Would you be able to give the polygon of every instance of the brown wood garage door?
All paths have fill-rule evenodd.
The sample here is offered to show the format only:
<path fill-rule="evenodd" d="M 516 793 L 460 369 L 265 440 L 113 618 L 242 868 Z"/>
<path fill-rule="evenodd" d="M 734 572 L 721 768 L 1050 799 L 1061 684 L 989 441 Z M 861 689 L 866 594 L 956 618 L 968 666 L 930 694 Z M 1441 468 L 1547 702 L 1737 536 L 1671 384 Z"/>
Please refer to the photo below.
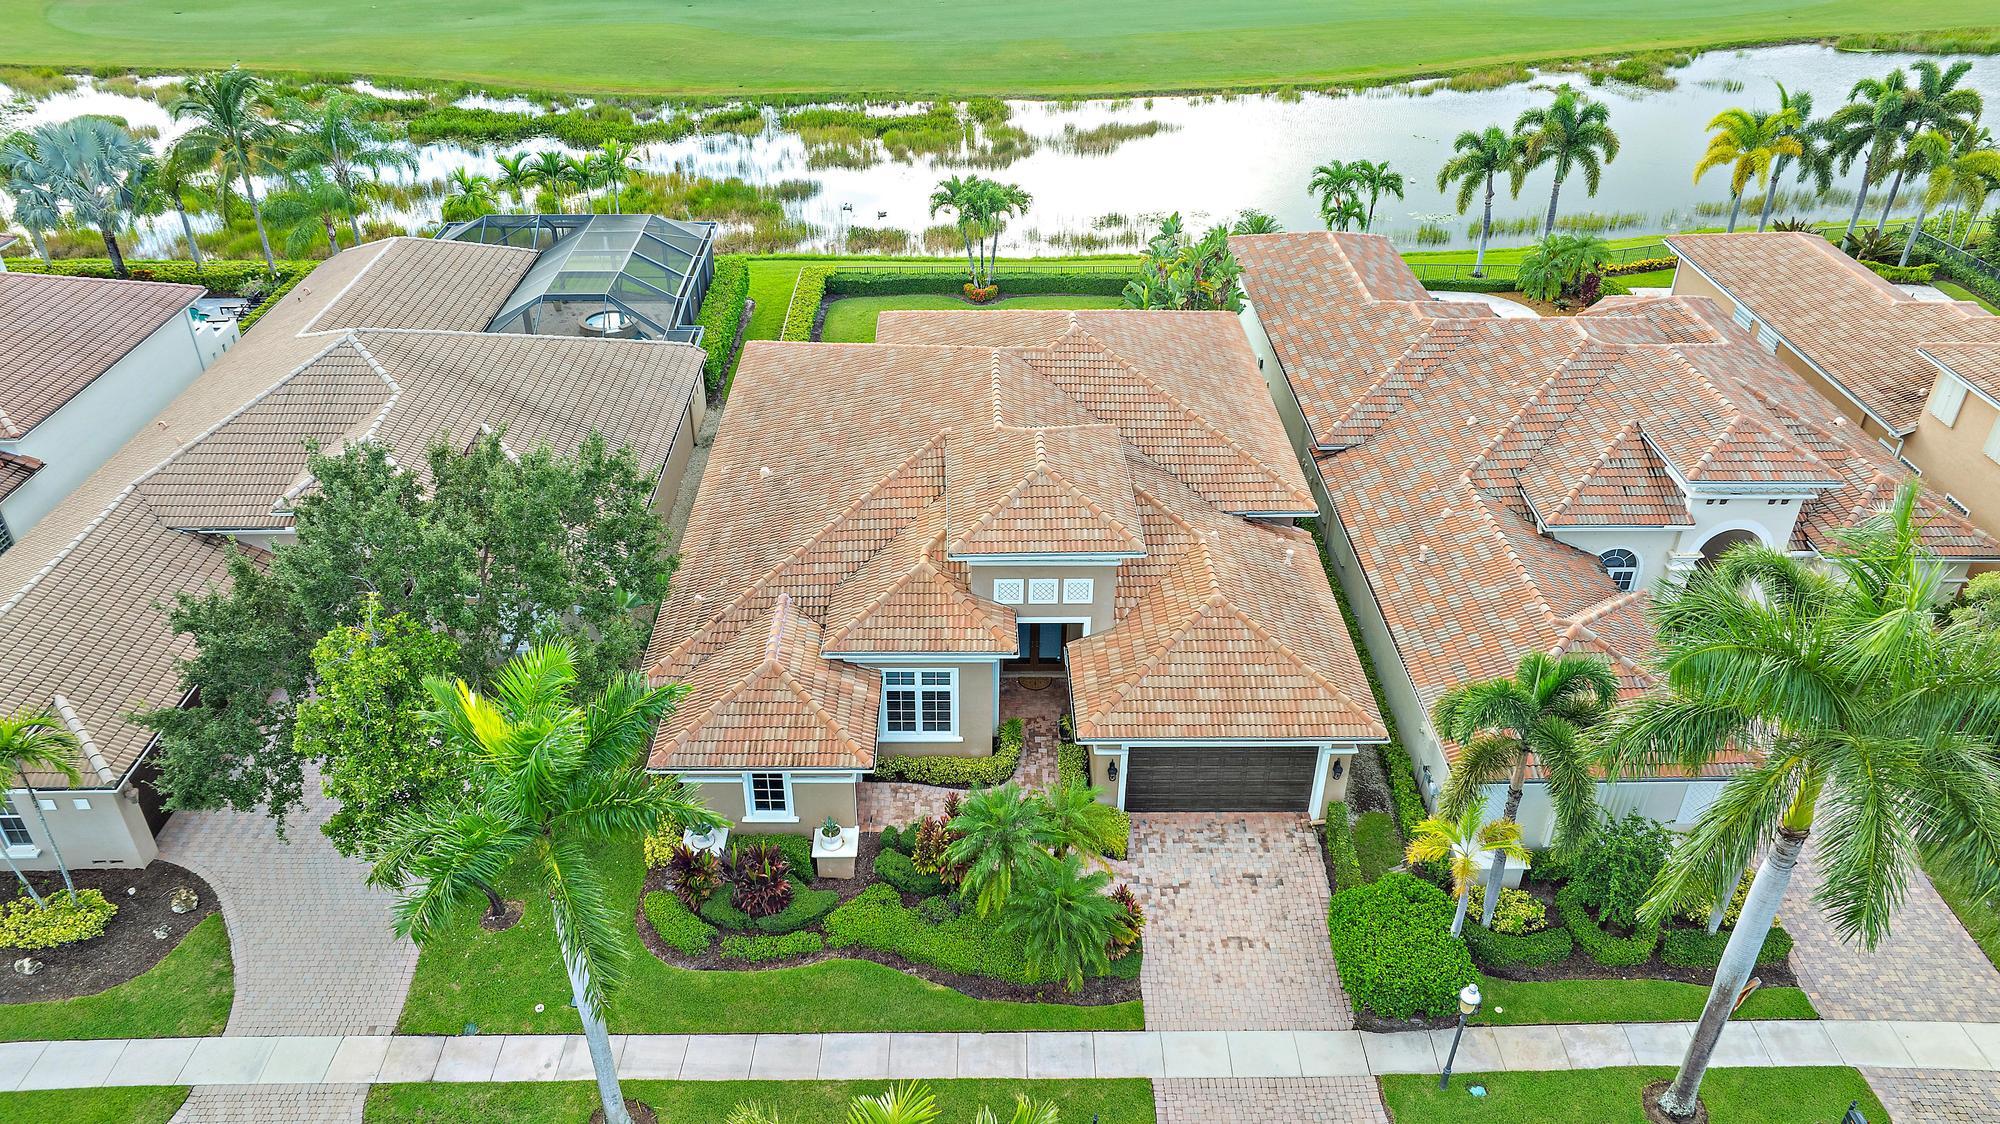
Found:
<path fill-rule="evenodd" d="M 1178 748 L 1133 748 L 1127 753 L 1126 808 L 1130 811 L 1305 811 L 1310 798 L 1317 752 L 1313 747 L 1190 747 Z"/>

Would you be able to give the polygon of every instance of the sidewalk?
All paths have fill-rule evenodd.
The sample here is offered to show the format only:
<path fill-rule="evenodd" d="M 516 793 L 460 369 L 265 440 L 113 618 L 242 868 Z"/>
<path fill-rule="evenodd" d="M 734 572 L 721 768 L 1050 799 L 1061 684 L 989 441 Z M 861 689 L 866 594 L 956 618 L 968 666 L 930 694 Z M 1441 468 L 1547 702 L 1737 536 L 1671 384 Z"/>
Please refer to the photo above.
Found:
<path fill-rule="evenodd" d="M 1287 1031 L 1283 1030 L 955 1034 L 637 1035 L 612 1037 L 621 1077 L 668 1080 L 810 1080 L 1000 1078 L 1298 1079 L 1437 1072 L 1452 1032 Z M 0 1044 L 0 1090 L 88 1088 L 112 1085 L 316 1086 L 414 1082 L 571 1081 L 591 1077 L 581 1036 L 377 1036 L 361 1035 L 60 1041 Z M 1733 1023 L 1725 1034 L 1715 1064 L 1754 1067 L 1823 1065 L 2000 1072 L 2000 1024 L 1850 1021 Z M 1549 1070 L 1677 1064 L 1693 1029 L 1689 1022 L 1469 1028 L 1454 1066 L 1460 1072 Z"/>

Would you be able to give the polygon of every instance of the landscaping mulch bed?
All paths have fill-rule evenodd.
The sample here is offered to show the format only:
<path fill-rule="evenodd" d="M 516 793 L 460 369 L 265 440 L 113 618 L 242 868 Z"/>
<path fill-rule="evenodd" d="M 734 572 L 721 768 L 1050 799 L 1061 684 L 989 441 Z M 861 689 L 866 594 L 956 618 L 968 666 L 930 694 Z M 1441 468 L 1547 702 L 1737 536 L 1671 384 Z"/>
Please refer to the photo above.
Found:
<path fill-rule="evenodd" d="M 1661 963 L 1657 958 L 1633 967 L 1610 967 L 1591 959 L 1579 946 L 1569 959 L 1550 965 L 1479 966 L 1481 971 L 1496 978 L 1526 982 L 1541 982 L 1571 980 L 1662 980 L 1710 986 L 1714 979 L 1714 969 L 1681 967 Z M 1757 965 L 1752 973 L 1767 987 L 1797 987 L 1797 975 L 1787 962 Z M 1561 925 L 1555 903 L 1555 887 L 1530 880 L 1522 886 L 1544 903 L 1552 926 Z M 1475 921 L 1479 905 L 1476 900 L 1473 909 Z"/>
<path fill-rule="evenodd" d="M 0 950 L 0 1004 L 61 1000 L 96 994 L 135 978 L 157 965 L 201 920 L 218 909 L 217 895 L 205 881 L 178 865 L 157 860 L 142 870 L 98 869 L 73 871 L 72 877 L 78 889 L 98 889 L 118 907 L 102 935 L 73 945 L 30 952 L 13 949 Z M 192 888 L 200 898 L 196 908 L 180 915 L 172 912 L 168 901 L 173 891 L 182 885 Z M 28 876 L 44 895 L 62 890 L 61 876 L 55 872 L 33 872 Z M 30 977 L 11 970 L 13 961 L 26 954 L 44 963 L 43 969 Z M 165 939 L 155 937 L 154 930 L 165 927 Z"/>

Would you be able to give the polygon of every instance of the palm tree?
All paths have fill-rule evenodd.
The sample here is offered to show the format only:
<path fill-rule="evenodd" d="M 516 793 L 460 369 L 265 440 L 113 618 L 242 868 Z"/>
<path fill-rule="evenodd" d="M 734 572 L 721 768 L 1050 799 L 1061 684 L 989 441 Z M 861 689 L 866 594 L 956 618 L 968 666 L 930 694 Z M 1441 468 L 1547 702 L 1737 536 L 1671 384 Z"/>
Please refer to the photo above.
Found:
<path fill-rule="evenodd" d="M 983 190 L 984 180 L 977 176 L 953 176 L 941 182 L 929 198 L 929 215 L 934 218 L 942 211 L 952 212 L 963 242 L 967 258 L 969 281 L 975 288 L 984 287 L 974 250 L 974 233 L 987 219 L 986 208 L 989 204 L 988 193 Z"/>
<path fill-rule="evenodd" d="M 358 215 L 366 208 L 360 206 L 369 185 L 361 181 L 357 172 L 377 173 L 389 167 L 414 171 L 419 165 L 414 151 L 393 142 L 386 130 L 362 117 L 363 99 L 335 90 L 316 106 L 290 98 L 282 103 L 281 116 L 291 127 L 285 164 L 291 171 L 323 170 L 355 204 L 348 208 L 351 232 L 356 246 L 363 241 Z"/>
<path fill-rule="evenodd" d="M 1131 937 L 1130 919 L 1124 907 L 1104 892 L 1112 877 L 1105 871 L 1084 872 L 1080 857 L 1073 853 L 1060 858 L 1050 858 L 1033 868 L 1033 876 L 1017 887 L 1006 910 L 999 915 L 1000 930 L 1021 939 L 1027 965 L 1038 978 L 1060 979 L 1071 992 L 1080 988 L 1086 974 L 1099 975 L 1109 969 L 1108 948 L 1113 940 Z"/>
<path fill-rule="evenodd" d="M 1485 797 L 1475 795 L 1454 818 L 1434 816 L 1419 822 L 1404 855 L 1412 865 L 1449 859 L 1454 894 L 1458 903 L 1450 934 L 1461 935 L 1481 857 L 1492 852 L 1496 866 L 1509 857 L 1525 862 L 1530 856 L 1521 839 L 1520 825 L 1506 818 L 1484 822 Z"/>
<path fill-rule="evenodd" d="M 1776 153 L 1769 175 L 1769 183 L 1757 228 L 1760 233 L 1768 227 L 1776 201 L 1779 183 L 1788 162 L 1795 158 L 1800 159 L 1802 167 L 1801 178 L 1814 177 L 1819 179 L 1821 194 L 1828 186 L 1825 161 L 1815 157 L 1815 150 L 1824 147 L 1819 143 L 1823 124 L 1812 119 L 1813 97 L 1810 91 L 1789 92 L 1782 83 L 1776 83 L 1779 95 L 1779 115 L 1790 113 L 1790 122 L 1781 133 L 1799 145 L 1797 153 Z"/>
<path fill-rule="evenodd" d="M 0 715 L 0 775 L 18 775 L 28 803 L 34 810 L 72 902 L 76 893 L 72 877 L 54 835 L 49 828 L 31 779 L 31 771 L 53 772 L 63 775 L 73 786 L 82 778 L 72 762 L 78 750 L 78 740 L 55 714 L 43 711 Z M 45 907 L 45 901 L 32 887 L 10 857 L 8 863 L 39 908 Z"/>
<path fill-rule="evenodd" d="M 1283 232 L 1283 226 L 1276 218 L 1260 210 L 1246 208 L 1230 227 L 1230 233 L 1236 235 L 1270 234 Z"/>
<path fill-rule="evenodd" d="M 1966 216 L 1965 237 L 1969 238 L 1988 197 L 1996 190 L 2000 190 L 2000 153 L 1991 147 L 1967 144 L 1934 167 L 1927 182 L 1923 200 L 1926 211 L 1944 205 L 1962 213 Z M 1958 222 L 1954 219 L 1949 225 L 1954 229 Z"/>
<path fill-rule="evenodd" d="M 1404 177 L 1399 173 L 1392 171 L 1386 161 L 1378 163 L 1358 159 L 1350 165 L 1357 193 L 1366 191 L 1368 200 L 1362 224 L 1363 231 L 1371 231 L 1373 215 L 1380 197 L 1384 194 L 1392 195 L 1399 200 L 1403 199 L 1406 185 Z"/>
<path fill-rule="evenodd" d="M 556 194 L 557 210 L 566 213 L 568 209 L 566 186 L 569 181 L 569 161 L 562 153 L 555 151 L 545 151 L 535 154 L 532 164 L 536 181 Z"/>
<path fill-rule="evenodd" d="M 177 152 L 170 152 L 166 158 L 149 160 L 144 178 L 149 190 L 167 207 L 175 211 L 197 271 L 204 265 L 204 259 L 192 226 L 189 210 L 190 205 L 200 208 L 208 205 L 211 201 L 197 169 L 189 164 L 187 159 Z"/>
<path fill-rule="evenodd" d="M 590 158 L 599 179 L 610 188 L 613 213 L 623 213 L 620 195 L 624 184 L 638 165 L 638 157 L 635 149 L 629 144 L 613 139 L 605 142 L 600 151 Z"/>
<path fill-rule="evenodd" d="M 1912 153 L 1921 132 L 1928 130 L 1955 134 L 1976 121 L 1983 109 L 1983 100 L 1977 91 L 1957 86 L 1971 69 L 1971 62 L 1962 60 L 1942 69 L 1931 59 L 1921 59 L 1911 65 L 1918 82 L 1906 101 L 1907 135 L 1903 139 L 1904 151 L 1892 166 L 1895 170 L 1877 227 L 1880 231 L 1886 224 L 1906 175 L 1923 173 L 1924 156 Z"/>
<path fill-rule="evenodd" d="M 184 150 L 197 165 L 221 167 L 225 176 L 235 175 L 240 181 L 251 208 L 269 274 L 276 276 L 275 262 L 253 179 L 257 167 L 272 164 L 281 134 L 279 128 L 262 115 L 263 84 L 258 78 L 235 68 L 198 75 L 186 84 L 184 94 L 167 108 L 176 121 L 192 119 L 197 124 L 174 143 L 177 152 Z"/>
<path fill-rule="evenodd" d="M 1799 123 L 1792 109 L 1783 109 L 1767 113 L 1731 107 L 1716 115 L 1707 126 L 1714 132 L 1702 157 L 1695 167 L 1693 177 L 1697 184 L 1708 170 L 1727 165 L 1731 170 L 1731 210 L 1726 230 L 1733 233 L 1740 212 L 1744 194 L 1753 179 L 1762 185 L 1768 178 L 1775 189 L 1774 165 L 1781 159 L 1801 155 L 1804 147 L 1791 132 Z"/>
<path fill-rule="evenodd" d="M 28 232 L 31 243 L 45 265 L 50 264 L 51 260 L 44 234 L 59 229 L 64 221 L 60 206 L 54 197 L 40 186 L 18 178 L 7 165 L 6 161 L 0 159 L 0 185 L 14 198 L 13 219 Z"/>
<path fill-rule="evenodd" d="M 575 187 L 578 195 L 583 196 L 581 209 L 585 214 L 595 210 L 595 206 L 589 197 L 589 191 L 600 183 L 599 168 L 593 158 L 566 157 L 564 159 L 564 178 Z"/>
<path fill-rule="evenodd" d="M 886 1091 L 873 1097 L 857 1095 L 850 1103 L 846 1124 L 933 1124 L 941 1118 L 941 1112 L 929 1088 L 918 1081 L 900 1085 L 893 1085 Z"/>
<path fill-rule="evenodd" d="M 569 645 L 561 642 L 535 645 L 496 674 L 492 698 L 435 677 L 425 683 L 435 705 L 428 716 L 436 738 L 462 751 L 471 773 L 464 791 L 442 794 L 394 821 L 369 882 L 396 889 L 395 930 L 422 945 L 468 917 L 463 906 L 485 898 L 481 888 L 519 867 L 533 876 L 550 909 L 554 933 L 590 1052 L 606 1122 L 629 1124 L 602 1011 L 606 995 L 622 981 L 630 920 L 611 907 L 597 855 L 607 847 L 671 824 L 705 829 L 722 821 L 676 783 L 660 783 L 644 773 L 642 757 L 653 727 L 685 690 L 676 686 L 650 688 L 642 675 L 628 674 L 613 679 L 596 700 L 581 706 L 571 700 L 577 674 Z"/>
<path fill-rule="evenodd" d="M 1935 169 L 1951 163 L 1953 156 L 1952 146 L 1948 138 L 1942 133 L 1933 130 L 1920 133 L 1911 138 L 1897 164 L 1899 177 L 1906 174 L 1912 177 L 1928 176 Z M 1915 244 L 1930 210 L 1935 204 L 1927 190 L 1919 196 L 1919 209 L 1916 218 L 1910 224 L 1898 262 L 1898 267 L 1906 267 Z"/>
<path fill-rule="evenodd" d="M 1582 169 L 1587 195 L 1594 196 L 1600 183 L 1602 167 L 1612 162 L 1619 152 L 1620 140 L 1608 126 L 1608 107 L 1565 85 L 1559 87 L 1550 106 L 1528 108 L 1518 116 L 1514 129 L 1522 139 L 1524 172 L 1550 164 L 1555 174 L 1543 231 L 1544 237 L 1553 231 L 1561 189 L 1572 170 Z"/>
<path fill-rule="evenodd" d="M 1124 822 L 1117 809 L 1099 800 L 1100 790 L 1078 780 L 1056 785 L 1037 797 L 1043 809 L 1043 822 L 1054 854 L 1059 857 L 1074 851 L 1093 861 L 1101 861 L 1114 845 L 1124 829 Z"/>
<path fill-rule="evenodd" d="M 1338 160 L 1333 160 L 1313 168 L 1307 189 L 1319 199 L 1322 217 L 1326 219 L 1328 228 L 1334 230 L 1334 215 L 1358 212 L 1360 208 L 1352 206 L 1356 201 L 1354 197 L 1359 183 L 1359 175 L 1355 168 Z M 1346 224 L 1338 229 L 1347 229 Z"/>
<path fill-rule="evenodd" d="M 1354 226 L 1365 221 L 1366 215 L 1365 207 L 1358 199 L 1336 197 L 1322 209 L 1323 224 L 1330 230 L 1349 231 Z"/>
<path fill-rule="evenodd" d="M 121 278 L 129 275 L 116 235 L 137 204 L 136 191 L 146 157 L 146 148 L 123 128 L 102 117 L 82 116 L 43 125 L 11 137 L 0 151 L 0 163 L 8 167 L 8 179 L 35 185 L 46 197 L 66 209 L 73 222 L 99 231 L 114 273 Z"/>
<path fill-rule="evenodd" d="M 525 213 L 529 208 L 530 196 L 540 177 L 534 166 L 534 154 L 524 152 L 508 155 L 500 155 L 495 158 L 500 172 L 494 179 L 496 188 L 513 196 L 520 210 Z"/>
<path fill-rule="evenodd" d="M 448 193 L 442 204 L 442 218 L 447 222 L 460 222 L 495 213 L 498 207 L 493 181 L 486 177 L 474 174 L 467 168 L 454 168 L 447 178 Z"/>
<path fill-rule="evenodd" d="M 1599 236 L 1587 234 L 1554 234 L 1545 237 L 1522 258 L 1517 266 L 1520 290 L 1535 299 L 1555 301 L 1574 288 L 1586 274 L 1599 272 L 1610 259 L 1610 248 Z"/>
<path fill-rule="evenodd" d="M 1870 188 L 1881 179 L 1882 170 L 1896 155 L 1904 126 L 1909 117 L 1910 92 L 1905 72 L 1898 67 L 1879 79 L 1861 79 L 1850 91 L 1848 102 L 1828 117 L 1829 147 L 1843 175 L 1859 158 L 1862 168 L 1853 209 L 1842 239 L 1843 244 L 1853 236 Z"/>
<path fill-rule="evenodd" d="M 331 254 L 338 254 L 342 248 L 338 240 L 338 220 L 353 213 L 356 208 L 351 195 L 324 172 L 316 169 L 290 178 L 285 188 L 270 195 L 265 202 L 267 220 L 280 234 L 287 257 L 300 258 L 311 255 L 313 242 L 323 233 Z"/>
<path fill-rule="evenodd" d="M 1522 162 L 1522 145 L 1516 137 L 1498 126 L 1489 126 L 1482 131 L 1463 130 L 1453 143 L 1454 156 L 1447 161 L 1438 174 L 1437 187 L 1441 193 L 1455 180 L 1459 186 L 1456 202 L 1458 214 L 1465 213 L 1476 191 L 1483 187 L 1483 208 L 1478 243 L 1472 277 L 1483 277 L 1483 260 L 1490 236 L 1496 176 L 1505 175 L 1509 178 L 1511 195 L 1518 196 L 1525 171 Z"/>
<path fill-rule="evenodd" d="M 1937 622 L 1944 566 L 1922 546 L 1915 508 L 1919 485 L 1910 480 L 1884 513 L 1841 535 L 1816 564 L 1768 548 L 1743 545 L 1658 596 L 1655 668 L 1666 689 L 1627 702 L 1597 733 L 1612 772 L 1703 769 L 1724 755 L 1752 751 L 1756 763 L 1735 770 L 1717 798 L 1675 847 L 1640 913 L 1645 920 L 1663 917 L 1675 902 L 1702 895 L 1763 855 L 1680 1072 L 1660 1102 L 1670 1116 L 1690 1116 L 1706 1068 L 1821 810 L 1828 824 L 1818 852 L 1828 878 L 1816 899 L 1844 936 L 1872 949 L 1889 929 L 1920 849 L 1971 879 L 1978 894 L 2000 891 L 2000 768 L 1991 755 L 2000 731 L 2000 635 Z"/>
<path fill-rule="evenodd" d="M 1048 861 L 1047 849 L 1054 841 L 1041 802 L 1010 783 L 993 789 L 975 791 L 966 798 L 950 826 L 959 836 L 946 848 L 946 859 L 964 869 L 960 884 L 960 895 L 972 898 L 977 915 L 988 916 L 1006 904 L 1018 879 L 1025 880 L 1037 865 Z"/>
<path fill-rule="evenodd" d="M 1535 651 L 1522 656 L 1513 674 L 1451 688 L 1434 706 L 1431 719 L 1438 735 L 1458 744 L 1462 750 L 1443 791 L 1442 808 L 1454 816 L 1465 808 L 1481 788 L 1506 776 L 1509 790 L 1501 818 L 1516 821 L 1529 766 L 1542 769 L 1555 819 L 1554 842 L 1566 848 L 1586 838 L 1595 813 L 1595 780 L 1582 734 L 1601 719 L 1616 698 L 1617 679 L 1603 658 Z M 1481 923 L 1490 925 L 1497 905 L 1503 869 L 1501 856 L 1494 856 L 1488 878 Z"/>
<path fill-rule="evenodd" d="M 999 237 L 1005 227 L 1007 217 L 1024 214 L 1032 204 L 1032 195 L 1020 186 L 988 181 L 989 201 L 987 218 L 985 223 L 990 240 L 990 250 L 986 256 L 988 285 L 997 283 L 997 258 Z"/>

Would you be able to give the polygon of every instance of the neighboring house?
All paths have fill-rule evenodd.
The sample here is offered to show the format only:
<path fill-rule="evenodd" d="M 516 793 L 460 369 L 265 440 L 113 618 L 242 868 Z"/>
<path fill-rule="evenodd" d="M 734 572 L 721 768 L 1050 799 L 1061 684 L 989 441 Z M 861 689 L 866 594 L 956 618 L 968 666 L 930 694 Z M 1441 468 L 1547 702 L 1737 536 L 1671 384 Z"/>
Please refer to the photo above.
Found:
<path fill-rule="evenodd" d="M 1920 300 L 1886 281 L 1818 235 L 1806 233 L 1681 235 L 1666 240 L 1679 257 L 1673 293 L 1716 298 L 1741 326 L 1865 432 L 1902 457 L 1983 530 L 2000 536 L 2000 379 L 2000 321 L 1973 302 Z"/>
<path fill-rule="evenodd" d="M 753 343 L 746 348 L 682 546 L 683 561 L 648 652 L 652 676 L 690 688 L 655 738 L 650 767 L 694 781 L 717 812 L 761 829 L 807 833 L 828 817 L 855 826 L 858 785 L 883 754 L 987 755 L 1022 686 L 1068 691 L 1075 740 L 1089 747 L 1092 779 L 1107 800 L 1130 810 L 1275 809 L 1315 815 L 1344 792 L 1350 755 L 1387 737 L 1310 535 L 1291 524 L 1316 508 L 1235 318 L 1223 312 L 884 312 L 873 344 Z"/>
<path fill-rule="evenodd" d="M 7 272 L 0 276 L 0 551 L 29 530 L 153 418 L 238 338 L 234 320 L 200 321 L 191 310 L 204 291 L 197 286 Z"/>
<path fill-rule="evenodd" d="M 1629 694 L 1649 687 L 1649 591 L 1743 541 L 1811 556 L 1838 530 L 1880 510 L 1908 471 L 1770 355 L 1712 299 L 1610 298 L 1580 317 L 1500 320 L 1478 304 L 1433 300 L 1384 237 L 1350 234 L 1296 234 L 1232 238 L 1250 300 L 1242 318 L 1296 441 L 1315 461 L 1334 565 L 1355 609 L 1403 739 L 1434 798 L 1458 753 L 1431 729 L 1429 708 L 1459 683 L 1510 673 L 1524 651 L 1577 652 L 1605 657 Z M 1721 786 L 1712 777 L 1662 777 L 1623 782 L 1605 799 L 1670 823 L 1690 823 Z M 2000 545 L 1937 499 L 1925 500 L 1926 540 L 1962 582 L 1968 565 L 2000 559 Z M 1534 783 L 1520 817 L 1531 844 L 1548 840 L 1547 794 Z"/>
<path fill-rule="evenodd" d="M 466 442 L 498 430 L 510 448 L 573 450 L 591 430 L 633 451 L 646 472 L 659 474 L 656 498 L 672 501 L 702 418 L 701 352 L 689 344 L 490 333 L 483 330 L 537 258 L 523 249 L 401 238 L 371 243 L 329 259 L 270 310 L 257 326 L 0 559 L 0 711 L 54 709 L 80 741 L 81 784 L 69 788 L 60 776 L 35 776 L 51 830 L 72 866 L 141 866 L 155 854 L 153 836 L 167 816 L 147 780 L 153 737 L 131 714 L 181 701 L 178 664 L 189 645 L 170 630 L 159 606 L 224 580 L 230 542 L 267 550 L 291 538 L 290 504 L 313 482 L 305 471 L 308 439 L 330 449 L 361 440 L 384 443 L 413 465 L 439 436 Z M 24 793 L 16 788 L 0 821 L 9 854 L 32 869 L 52 862 L 38 819 L 20 815 Z"/>

